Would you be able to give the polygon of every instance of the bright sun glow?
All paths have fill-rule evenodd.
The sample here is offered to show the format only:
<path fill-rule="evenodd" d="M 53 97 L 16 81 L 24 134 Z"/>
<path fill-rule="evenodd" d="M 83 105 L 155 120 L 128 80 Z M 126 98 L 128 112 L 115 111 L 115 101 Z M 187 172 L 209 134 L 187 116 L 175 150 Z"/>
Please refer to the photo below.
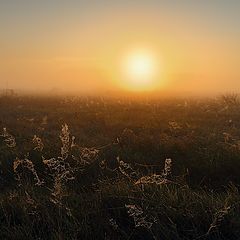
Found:
<path fill-rule="evenodd" d="M 136 51 L 138 52 L 133 52 L 127 56 L 124 60 L 124 76 L 126 83 L 126 87 L 131 89 L 134 90 L 147 90 L 152 88 L 153 86 L 154 81 L 156 77 L 156 60 L 152 54 L 146 51 Z"/>

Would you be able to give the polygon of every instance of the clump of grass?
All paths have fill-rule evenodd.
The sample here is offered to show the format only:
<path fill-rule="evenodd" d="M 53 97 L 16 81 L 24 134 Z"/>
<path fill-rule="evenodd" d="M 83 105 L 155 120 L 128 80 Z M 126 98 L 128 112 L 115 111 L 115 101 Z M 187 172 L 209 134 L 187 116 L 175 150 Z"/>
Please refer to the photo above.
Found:
<path fill-rule="evenodd" d="M 144 176 L 143 176 L 134 183 L 136 184 L 153 184 L 160 185 L 170 183 L 171 181 L 169 180 L 171 175 L 172 160 L 170 159 L 166 159 L 165 161 L 164 168 L 162 172 L 162 174 L 155 174 L 155 173 L 150 175 Z"/>
<path fill-rule="evenodd" d="M 34 145 L 34 150 L 36 150 L 42 152 L 44 147 L 44 146 L 43 142 L 41 138 L 35 135 L 34 136 L 32 140 L 32 141 Z"/>
<path fill-rule="evenodd" d="M 191 240 L 196 239 L 229 239 L 238 240 L 240 235 L 239 215 L 240 199 L 238 189 L 232 184 L 226 188 L 222 187 L 233 175 L 238 183 L 239 152 L 238 148 L 238 122 L 237 101 L 226 100 L 226 105 L 233 106 L 229 112 L 223 111 L 219 103 L 207 102 L 193 102 L 189 101 L 185 104 L 165 103 L 129 103 L 98 100 L 85 100 L 67 99 L 61 104 L 61 110 L 58 116 L 73 116 L 73 110 L 82 117 L 81 121 L 67 118 L 71 122 L 71 133 L 69 126 L 64 123 L 58 136 L 59 129 L 51 121 L 56 118 L 54 110 L 45 121 L 46 112 L 34 117 L 22 117 L 14 136 L 5 129 L 1 135 L 2 140 L 0 162 L 0 181 L 4 179 L 7 187 L 1 192 L 0 205 L 0 239 L 177 239 Z M 43 125 L 45 130 L 36 127 L 33 132 L 37 131 L 33 138 L 25 132 L 23 145 L 20 131 L 24 124 L 20 126 L 22 120 Z M 8 187 L 7 178 L 2 177 L 2 170 L 5 170 L 5 176 L 14 173 L 17 183 L 13 188 Z M 218 184 L 215 190 L 208 179 L 214 179 Z M 128 115 L 132 113 L 140 117 L 136 120 Z M 56 102 L 50 100 L 51 105 L 57 109 Z M 110 140 L 120 134 L 115 143 Z M 188 182 L 196 181 L 192 188 Z M 7 162 L 11 166 L 10 170 L 5 167 Z M 37 168 L 41 163 L 43 168 Z M 77 138 L 72 136 L 72 131 Z M 121 112 L 117 111 L 121 106 Z M 236 146 L 235 152 L 232 146 Z"/>
<path fill-rule="evenodd" d="M 228 107 L 237 106 L 239 105 L 239 95 L 236 93 L 229 93 L 227 94 L 223 94 L 221 97 L 222 102 Z"/>
<path fill-rule="evenodd" d="M 4 141 L 7 147 L 12 148 L 16 147 L 16 141 L 13 135 L 10 134 L 7 130 L 7 128 L 3 128 L 3 131 L 1 135 L 0 136 L 4 138 Z"/>
<path fill-rule="evenodd" d="M 33 176 L 35 181 L 35 185 L 37 186 L 41 186 L 44 182 L 42 179 L 41 181 L 38 175 L 36 170 L 35 169 L 33 162 L 31 160 L 30 161 L 26 155 L 24 159 L 22 159 L 16 158 L 13 163 L 13 172 L 14 172 L 16 176 L 16 180 L 18 181 L 19 185 L 22 185 L 22 177 L 24 174 L 25 169 L 26 169 L 31 172 Z M 18 169 L 21 167 L 21 170 Z"/>

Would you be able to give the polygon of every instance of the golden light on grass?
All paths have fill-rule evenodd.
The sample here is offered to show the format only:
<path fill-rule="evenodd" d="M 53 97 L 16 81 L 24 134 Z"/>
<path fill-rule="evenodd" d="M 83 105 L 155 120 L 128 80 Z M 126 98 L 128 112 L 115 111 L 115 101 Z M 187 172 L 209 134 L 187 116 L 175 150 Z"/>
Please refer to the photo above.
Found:
<path fill-rule="evenodd" d="M 122 68 L 124 87 L 130 90 L 143 91 L 147 90 L 151 90 L 154 88 L 159 71 L 159 65 L 157 61 L 155 56 L 149 51 L 143 50 L 139 50 L 137 51 L 133 51 L 126 55 L 123 59 Z"/>

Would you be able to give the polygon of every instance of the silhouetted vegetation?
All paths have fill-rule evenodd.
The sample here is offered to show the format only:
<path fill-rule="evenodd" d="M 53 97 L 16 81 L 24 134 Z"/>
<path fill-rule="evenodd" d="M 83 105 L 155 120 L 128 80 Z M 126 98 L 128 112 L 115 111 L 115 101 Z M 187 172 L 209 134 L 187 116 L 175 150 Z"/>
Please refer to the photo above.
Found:
<path fill-rule="evenodd" d="M 215 99 L 169 99 L 81 97 L 52 98 L 48 97 L 0 97 L 0 186 L 1 190 L 0 227 L 0 239 L 170 239 L 240 239 L 240 197 L 239 193 L 240 175 L 240 107 L 237 95 L 225 95 Z"/>

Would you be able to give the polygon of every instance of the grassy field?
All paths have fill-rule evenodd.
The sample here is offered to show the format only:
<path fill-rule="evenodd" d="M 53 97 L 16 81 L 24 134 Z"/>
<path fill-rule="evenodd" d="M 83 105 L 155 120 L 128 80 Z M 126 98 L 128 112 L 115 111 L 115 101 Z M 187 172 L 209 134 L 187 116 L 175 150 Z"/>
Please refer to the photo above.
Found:
<path fill-rule="evenodd" d="M 188 239 L 240 239 L 240 197 L 239 193 L 240 175 L 240 104 L 236 95 L 227 95 L 212 99 L 172 99 L 79 97 L 0 97 L 0 195 L 0 239 L 153 239 L 169 240 Z"/>

